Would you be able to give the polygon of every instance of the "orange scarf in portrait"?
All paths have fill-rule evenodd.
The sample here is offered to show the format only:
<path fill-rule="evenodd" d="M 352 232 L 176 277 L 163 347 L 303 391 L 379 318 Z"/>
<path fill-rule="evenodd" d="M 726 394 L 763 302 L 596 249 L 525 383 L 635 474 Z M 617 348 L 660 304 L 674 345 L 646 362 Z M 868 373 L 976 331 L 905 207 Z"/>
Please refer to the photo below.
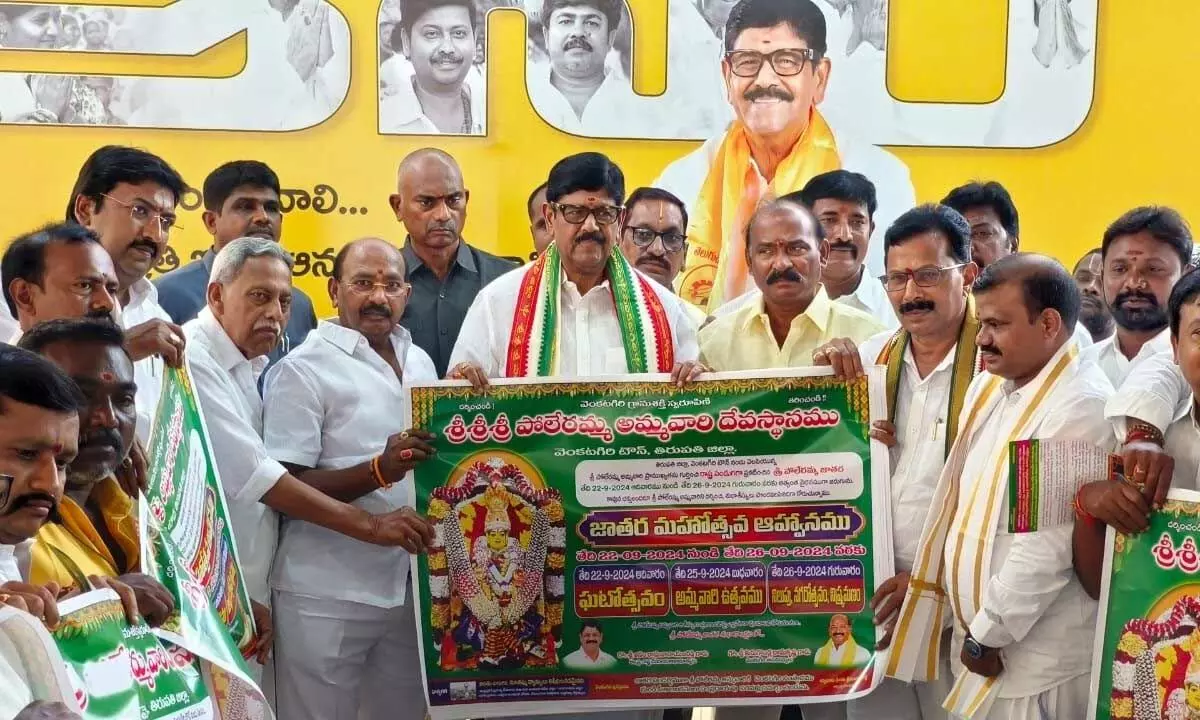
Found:
<path fill-rule="evenodd" d="M 747 131 L 739 119 L 732 123 L 713 161 L 695 204 L 688 230 L 689 252 L 681 277 L 679 293 L 682 298 L 712 312 L 724 302 L 734 299 L 751 288 L 745 253 L 745 230 L 750 217 L 761 201 L 799 190 L 814 176 L 841 168 L 841 163 L 833 133 L 820 113 L 814 109 L 810 113 L 808 128 L 787 157 L 778 166 L 769 184 L 764 182 L 753 162 Z"/>

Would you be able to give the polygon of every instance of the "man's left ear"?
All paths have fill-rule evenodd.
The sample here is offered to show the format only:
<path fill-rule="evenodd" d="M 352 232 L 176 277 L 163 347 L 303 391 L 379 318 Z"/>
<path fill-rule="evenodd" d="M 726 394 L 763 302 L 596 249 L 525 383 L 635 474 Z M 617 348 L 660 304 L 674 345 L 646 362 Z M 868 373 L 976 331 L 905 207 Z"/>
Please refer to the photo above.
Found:
<path fill-rule="evenodd" d="M 1057 310 L 1046 308 L 1042 313 L 1041 321 L 1044 336 L 1047 338 L 1055 337 L 1061 330 L 1066 330 L 1069 337 L 1072 331 L 1065 328 L 1065 324 L 1062 317 Z"/>

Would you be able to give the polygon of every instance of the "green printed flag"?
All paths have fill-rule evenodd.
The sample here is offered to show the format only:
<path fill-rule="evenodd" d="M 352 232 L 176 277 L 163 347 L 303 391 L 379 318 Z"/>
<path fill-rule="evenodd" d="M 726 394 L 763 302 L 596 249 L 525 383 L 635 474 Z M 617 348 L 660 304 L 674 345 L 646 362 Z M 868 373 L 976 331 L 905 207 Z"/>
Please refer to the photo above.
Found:
<path fill-rule="evenodd" d="M 103 589 L 72 598 L 60 604 L 61 621 L 53 635 L 75 691 L 75 697 L 85 720 L 204 720 L 218 718 L 205 683 L 191 654 L 181 648 L 162 643 L 147 625 L 129 625 L 120 599 L 113 590 Z"/>
<path fill-rule="evenodd" d="M 249 596 L 243 583 L 227 507 L 204 420 L 187 369 L 167 369 L 149 449 L 149 486 L 140 505 L 142 560 L 143 571 L 159 580 L 173 595 L 178 610 L 157 632 L 162 638 L 200 657 L 223 718 L 271 715 L 261 692 L 249 675 L 242 656 L 254 645 L 254 629 Z"/>
<path fill-rule="evenodd" d="M 1200 549 L 1196 543 L 1200 533 L 1200 492 L 1172 489 L 1162 510 L 1151 514 L 1148 530 L 1130 537 L 1108 528 L 1099 621 L 1096 633 L 1089 718 L 1121 720 L 1189 720 L 1200 715 Z"/>
<path fill-rule="evenodd" d="M 892 574 L 886 449 L 868 439 L 871 420 L 883 416 L 881 368 L 872 368 L 868 378 L 845 383 L 820 370 L 726 374 L 680 389 L 656 375 L 572 381 L 496 380 L 485 396 L 457 383 L 442 382 L 411 388 L 411 426 L 436 433 L 438 453 L 415 470 L 417 508 L 435 524 L 435 542 L 413 569 L 426 686 L 433 719 L 630 708 L 827 702 L 862 696 L 881 681 L 870 601 L 875 586 Z"/>

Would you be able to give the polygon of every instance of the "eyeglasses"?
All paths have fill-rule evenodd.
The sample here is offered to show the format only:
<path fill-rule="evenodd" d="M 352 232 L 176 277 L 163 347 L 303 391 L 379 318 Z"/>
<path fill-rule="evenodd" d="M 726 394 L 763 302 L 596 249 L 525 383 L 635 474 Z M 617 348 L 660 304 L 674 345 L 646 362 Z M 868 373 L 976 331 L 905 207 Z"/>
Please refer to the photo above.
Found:
<path fill-rule="evenodd" d="M 891 272 L 879 277 L 880 281 L 884 284 L 887 291 L 894 292 L 904 290 L 910 277 L 918 287 L 932 287 L 938 284 L 946 272 L 963 267 L 969 263 L 961 263 L 949 267 L 925 266 L 915 270 L 907 269 L 903 271 Z"/>
<path fill-rule="evenodd" d="M 650 247 L 656 240 L 661 238 L 665 250 L 672 253 L 681 251 L 686 243 L 687 235 L 676 232 L 669 232 L 661 233 L 651 229 L 642 227 L 631 227 L 626 229 L 631 231 L 634 244 L 639 247 Z"/>
<path fill-rule="evenodd" d="M 128 203 L 107 194 L 102 194 L 103 197 L 129 209 L 132 220 L 142 228 L 152 219 L 156 220 L 163 235 L 167 234 L 173 230 L 184 230 L 183 226 L 178 224 L 177 219 L 174 214 L 165 214 L 152 210 L 141 203 Z"/>
<path fill-rule="evenodd" d="M 618 220 L 622 208 L 618 206 L 605 205 L 592 207 L 557 203 L 553 202 L 549 204 L 561 213 L 564 220 L 572 225 L 580 225 L 586 222 L 589 215 L 595 218 L 597 224 L 604 226 L 610 225 Z"/>
<path fill-rule="evenodd" d="M 769 62 L 775 74 L 781 77 L 795 76 L 803 71 L 808 63 L 816 63 L 821 59 L 821 53 L 809 48 L 781 48 L 767 54 L 752 50 L 738 50 L 726 52 L 725 57 L 733 74 L 739 77 L 757 77 L 765 60 Z"/>
<path fill-rule="evenodd" d="M 399 281 L 377 282 L 364 279 L 359 279 L 348 282 L 342 284 L 348 289 L 357 294 L 365 296 L 372 294 L 376 288 L 382 288 L 384 293 L 387 297 L 394 298 L 400 297 L 408 293 L 411 289 L 411 284 Z"/>

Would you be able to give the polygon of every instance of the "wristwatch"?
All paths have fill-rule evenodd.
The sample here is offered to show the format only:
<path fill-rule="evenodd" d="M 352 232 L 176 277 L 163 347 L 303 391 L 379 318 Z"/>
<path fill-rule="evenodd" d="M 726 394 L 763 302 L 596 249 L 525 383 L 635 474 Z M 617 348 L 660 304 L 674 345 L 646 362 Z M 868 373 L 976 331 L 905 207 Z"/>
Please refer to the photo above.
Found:
<path fill-rule="evenodd" d="M 984 646 L 979 643 L 972 637 L 968 634 L 964 641 L 964 649 L 968 657 L 977 660 L 981 659 L 991 648 Z"/>

